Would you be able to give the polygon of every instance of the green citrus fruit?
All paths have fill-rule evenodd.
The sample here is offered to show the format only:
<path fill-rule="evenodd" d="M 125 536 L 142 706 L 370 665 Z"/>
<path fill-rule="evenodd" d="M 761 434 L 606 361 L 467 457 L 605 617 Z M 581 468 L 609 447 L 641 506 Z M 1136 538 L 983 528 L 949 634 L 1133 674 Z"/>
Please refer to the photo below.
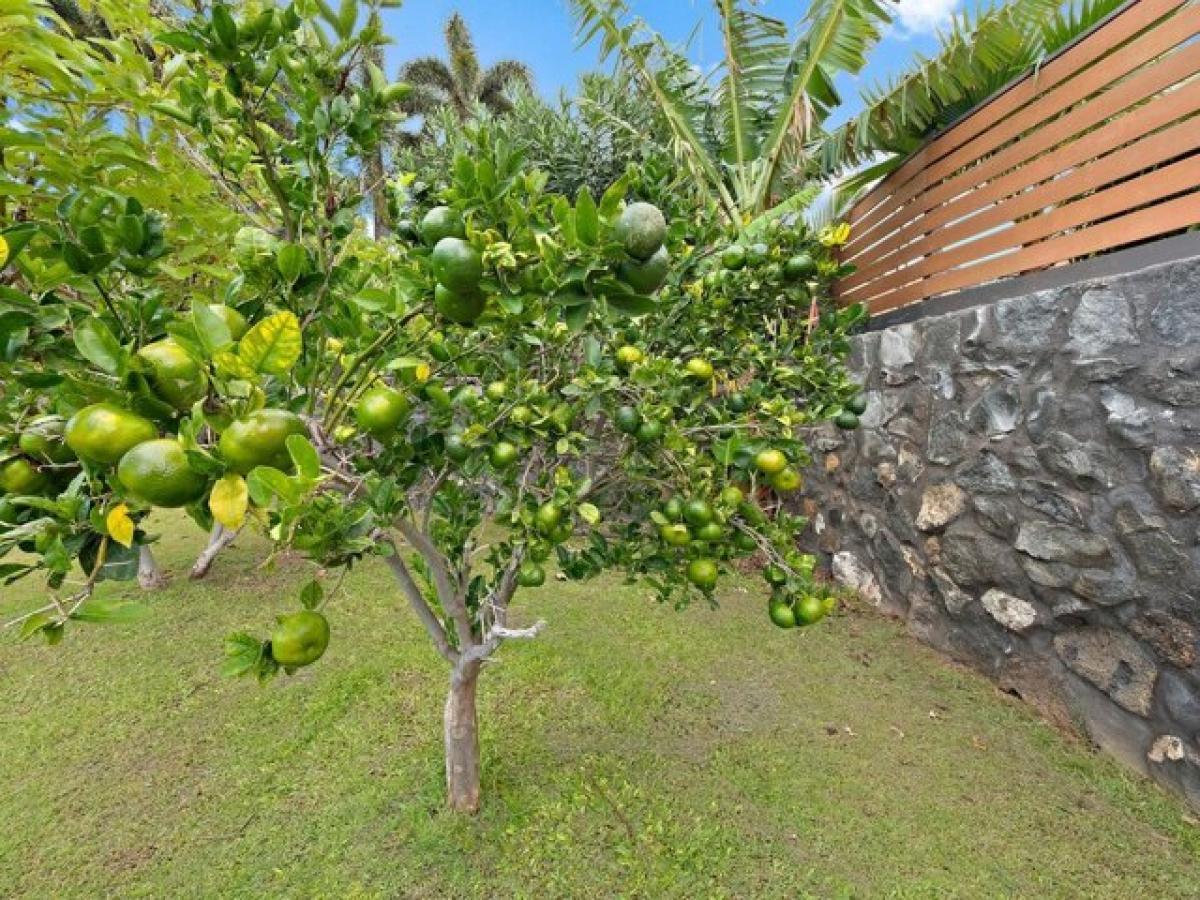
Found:
<path fill-rule="evenodd" d="M 493 445 L 489 453 L 489 457 L 492 464 L 496 469 L 505 469 L 516 463 L 519 453 L 518 448 L 512 444 L 506 441 L 501 441 Z"/>
<path fill-rule="evenodd" d="M 433 251 L 431 259 L 432 266 L 436 279 L 447 288 L 462 293 L 476 290 L 482 277 L 483 270 L 481 253 L 464 240 L 457 237 L 445 237 L 438 241 Z"/>
<path fill-rule="evenodd" d="M 458 324 L 468 325 L 474 323 L 483 312 L 486 305 L 486 296 L 479 291 L 457 292 L 439 283 L 435 286 L 434 299 L 435 307 L 445 318 Z"/>
<path fill-rule="evenodd" d="M 549 559 L 552 549 L 550 545 L 541 541 L 537 541 L 529 545 L 528 553 L 531 560 L 535 562 L 544 562 Z"/>
<path fill-rule="evenodd" d="M 765 243 L 758 242 L 749 246 L 746 251 L 746 263 L 752 266 L 759 266 L 766 262 L 770 249 Z"/>
<path fill-rule="evenodd" d="M 489 382 L 485 389 L 485 395 L 490 399 L 494 401 L 499 401 L 504 399 L 508 392 L 508 387 L 507 382 L 500 380 Z"/>
<path fill-rule="evenodd" d="M 648 443 L 660 440 L 665 432 L 665 427 L 662 422 L 654 421 L 643 421 L 637 430 L 636 437 L 639 442 Z"/>
<path fill-rule="evenodd" d="M 149 380 L 155 392 L 165 401 L 179 410 L 186 410 L 207 394 L 208 380 L 199 362 L 174 340 L 169 338 L 141 347 L 137 355 L 150 365 Z"/>
<path fill-rule="evenodd" d="M 800 488 L 802 484 L 802 476 L 795 468 L 788 466 L 778 472 L 771 474 L 768 479 L 770 485 L 776 492 L 789 492 L 794 491 Z"/>
<path fill-rule="evenodd" d="M 672 546 L 684 546 L 691 542 L 691 533 L 687 526 L 681 523 L 671 523 L 660 527 L 660 535 L 664 542 Z"/>
<path fill-rule="evenodd" d="M 0 464 L 0 492 L 13 495 L 28 495 L 37 494 L 48 485 L 48 479 L 36 467 L 31 461 L 22 457 L 15 457 Z"/>
<path fill-rule="evenodd" d="M 683 517 L 689 524 L 698 527 L 714 521 L 714 511 L 709 502 L 701 498 L 691 498 L 683 506 Z"/>
<path fill-rule="evenodd" d="M 614 229 L 614 236 L 629 255 L 639 260 L 649 260 L 662 246 L 666 236 L 666 223 L 662 212 L 650 203 L 636 202 L 627 206 L 620 217 Z"/>
<path fill-rule="evenodd" d="M 772 564 L 765 567 L 762 571 L 762 576 L 767 583 L 776 586 L 780 586 L 786 583 L 788 578 L 787 572 L 781 567 L 777 565 Z"/>
<path fill-rule="evenodd" d="M 522 563 L 518 570 L 517 577 L 517 582 L 520 587 L 540 587 L 545 583 L 546 575 L 544 568 L 535 561 L 530 560 Z"/>
<path fill-rule="evenodd" d="M 814 594 L 805 594 L 796 601 L 794 607 L 796 624 L 801 625 L 808 625 L 816 623 L 825 617 L 827 610 L 822 598 Z"/>
<path fill-rule="evenodd" d="M 748 404 L 743 394 L 735 392 L 728 395 L 727 400 L 728 405 L 731 411 L 737 413 L 743 412 L 747 409 Z"/>
<path fill-rule="evenodd" d="M 718 565 L 713 559 L 701 558 L 690 561 L 687 567 L 686 574 L 687 579 L 694 585 L 706 591 L 710 590 L 715 587 L 718 579 Z"/>
<path fill-rule="evenodd" d="M 666 247 L 661 247 L 646 261 L 628 260 L 621 263 L 618 271 L 619 277 L 639 294 L 650 294 L 657 290 L 666 280 L 670 271 L 670 257 Z"/>
<path fill-rule="evenodd" d="M 710 521 L 700 526 L 696 532 L 696 536 L 699 540 L 707 542 L 713 542 L 721 540 L 725 535 L 725 529 L 718 521 Z"/>
<path fill-rule="evenodd" d="M 555 544 L 560 544 L 570 539 L 574 531 L 574 524 L 569 520 L 564 520 L 548 539 Z"/>
<path fill-rule="evenodd" d="M 720 257 L 722 266 L 728 270 L 737 270 L 743 268 L 746 262 L 746 252 L 744 247 L 739 244 L 733 244 L 723 250 Z"/>
<path fill-rule="evenodd" d="M 286 439 L 293 434 L 305 435 L 306 428 L 302 419 L 292 412 L 281 409 L 263 409 L 251 413 L 244 418 L 231 423 L 221 435 L 218 446 L 221 455 L 234 471 L 244 475 L 257 466 L 268 466 L 289 472 L 293 466 L 286 447 Z"/>
<path fill-rule="evenodd" d="M 462 463 L 471 457 L 471 450 L 464 442 L 461 434 L 454 433 L 446 436 L 444 444 L 445 453 L 448 458 L 455 462 Z"/>
<path fill-rule="evenodd" d="M 616 426 L 622 433 L 631 435 L 637 432 L 642 422 L 642 418 L 640 413 L 636 408 L 628 406 L 624 406 L 617 409 L 614 418 Z"/>
<path fill-rule="evenodd" d="M 329 623 L 321 613 L 310 610 L 305 610 L 281 617 L 271 636 L 271 655 L 279 665 L 289 668 L 299 668 L 317 661 L 327 649 L 330 638 Z"/>
<path fill-rule="evenodd" d="M 514 424 L 522 426 L 530 424 L 533 420 L 534 414 L 533 410 L 527 405 L 520 404 L 513 407 L 509 415 L 509 420 Z"/>
<path fill-rule="evenodd" d="M 713 375 L 713 367 L 711 363 L 704 359 L 696 357 L 688 360 L 685 366 L 685 370 L 689 376 L 698 380 L 705 381 L 711 379 Z"/>
<path fill-rule="evenodd" d="M 676 522 L 682 520 L 683 516 L 683 501 L 677 496 L 673 496 L 667 500 L 663 507 L 663 511 L 667 518 Z"/>
<path fill-rule="evenodd" d="M 153 423 L 137 414 L 108 403 L 99 403 L 85 407 L 77 412 L 67 422 L 64 430 L 65 442 L 80 459 L 94 464 L 107 466 L 117 463 L 124 454 L 138 444 L 158 438 L 158 431 Z"/>
<path fill-rule="evenodd" d="M 834 422 L 837 427 L 846 430 L 853 430 L 858 428 L 860 424 L 859 416 L 849 410 L 845 410 L 834 417 Z"/>
<path fill-rule="evenodd" d="M 784 268 L 784 275 L 791 281 L 797 281 L 807 278 L 816 271 L 816 265 L 812 257 L 807 253 L 800 253 L 790 257 L 786 262 Z"/>
<path fill-rule="evenodd" d="M 728 485 L 721 490 L 720 495 L 720 499 L 723 504 L 735 507 L 741 503 L 745 497 L 744 492 L 736 486 L 732 485 Z"/>
<path fill-rule="evenodd" d="M 745 552 L 755 550 L 758 546 L 756 541 L 752 535 L 739 529 L 734 533 L 734 546 L 739 550 Z"/>
<path fill-rule="evenodd" d="M 558 527 L 562 520 L 563 512 L 560 506 L 552 502 L 548 502 L 539 506 L 535 513 L 535 525 L 538 531 L 545 535 L 552 534 Z"/>
<path fill-rule="evenodd" d="M 786 629 L 795 627 L 796 623 L 795 614 L 791 605 L 786 600 L 780 599 L 772 599 L 769 604 L 769 616 L 772 622 L 778 627 Z"/>
<path fill-rule="evenodd" d="M 644 356 L 641 350 L 637 347 L 630 345 L 624 345 L 616 351 L 616 360 L 623 366 L 630 367 L 642 361 Z"/>
<path fill-rule="evenodd" d="M 357 403 L 355 410 L 355 417 L 360 427 L 377 438 L 393 435 L 409 413 L 411 408 L 409 401 L 403 393 L 385 385 L 377 385 L 364 393 Z"/>
<path fill-rule="evenodd" d="M 213 303 L 208 306 L 212 311 L 222 318 L 228 329 L 233 340 L 238 341 L 246 333 L 248 326 L 246 319 L 238 310 L 225 304 Z"/>
<path fill-rule="evenodd" d="M 445 206 L 439 206 L 430 209 L 421 222 L 419 228 L 420 237 L 427 246 L 433 247 L 444 238 L 448 237 L 465 238 L 465 227 L 461 217 L 452 208 Z"/>
<path fill-rule="evenodd" d="M 776 449 L 766 449 L 759 452 L 755 458 L 755 466 L 761 472 L 768 475 L 776 474 L 788 466 L 787 457 L 780 451 Z"/>
<path fill-rule="evenodd" d="M 117 470 L 118 480 L 134 497 L 149 505 L 168 508 L 183 507 L 199 499 L 203 495 L 208 480 L 190 467 L 184 448 L 176 438 L 164 438 L 144 442 L 129 450 L 120 460 Z"/>
<path fill-rule="evenodd" d="M 23 453 L 40 462 L 56 464 L 66 464 L 75 458 L 69 447 L 65 445 L 63 438 L 65 421 L 61 416 L 43 416 L 32 421 L 22 430 L 17 444 Z"/>
<path fill-rule="evenodd" d="M 846 410 L 860 417 L 867 410 L 867 401 L 864 396 L 860 395 L 846 402 L 845 407 Z"/>

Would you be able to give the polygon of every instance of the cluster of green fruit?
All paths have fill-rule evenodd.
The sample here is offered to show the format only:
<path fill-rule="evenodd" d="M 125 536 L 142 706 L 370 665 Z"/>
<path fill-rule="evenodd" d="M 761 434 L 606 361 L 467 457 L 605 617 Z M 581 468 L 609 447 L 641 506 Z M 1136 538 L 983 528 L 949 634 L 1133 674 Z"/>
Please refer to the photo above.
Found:
<path fill-rule="evenodd" d="M 626 206 L 614 228 L 614 238 L 621 246 L 626 256 L 618 265 L 618 277 L 639 294 L 648 295 L 659 289 L 665 282 L 670 272 L 670 256 L 665 244 L 667 226 L 662 212 L 654 205 L 644 202 L 635 202 Z"/>
<path fill-rule="evenodd" d="M 474 323 L 485 310 L 487 299 L 480 286 L 483 275 L 482 254 L 466 240 L 466 229 L 462 217 L 449 206 L 437 206 L 427 212 L 420 224 L 418 231 L 421 241 L 432 250 L 430 261 L 435 278 L 434 303 L 438 311 L 447 319 L 458 324 L 467 325 Z"/>

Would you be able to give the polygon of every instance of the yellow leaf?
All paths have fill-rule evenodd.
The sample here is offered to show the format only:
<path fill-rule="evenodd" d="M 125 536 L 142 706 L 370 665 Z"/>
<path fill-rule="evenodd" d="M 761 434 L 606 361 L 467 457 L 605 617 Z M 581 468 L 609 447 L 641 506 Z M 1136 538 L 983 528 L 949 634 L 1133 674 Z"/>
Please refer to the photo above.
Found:
<path fill-rule="evenodd" d="M 9 246 L 3 235 L 0 235 L 0 268 L 3 268 L 7 264 L 9 253 Z"/>
<path fill-rule="evenodd" d="M 230 472 L 217 481 L 210 494 L 209 507 L 216 521 L 230 530 L 236 530 L 243 526 L 248 505 L 248 488 L 242 476 Z"/>
<path fill-rule="evenodd" d="M 432 374 L 432 370 L 429 364 L 422 362 L 415 367 L 414 375 L 417 382 L 422 383 L 428 381 Z"/>
<path fill-rule="evenodd" d="M 132 547 L 135 530 L 135 525 L 128 513 L 127 504 L 121 503 L 111 509 L 106 516 L 106 526 L 109 536 L 118 543 L 127 548 Z"/>
<path fill-rule="evenodd" d="M 241 361 L 256 371 L 279 376 L 288 374 L 301 355 L 302 349 L 301 328 L 295 315 L 288 310 L 270 316 L 255 324 L 243 337 L 238 345 L 237 354 Z"/>

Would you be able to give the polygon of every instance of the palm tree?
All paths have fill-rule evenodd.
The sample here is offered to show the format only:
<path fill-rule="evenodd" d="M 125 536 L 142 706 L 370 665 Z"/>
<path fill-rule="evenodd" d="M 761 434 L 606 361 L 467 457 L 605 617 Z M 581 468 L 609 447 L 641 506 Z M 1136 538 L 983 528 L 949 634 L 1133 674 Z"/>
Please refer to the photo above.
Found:
<path fill-rule="evenodd" d="M 437 110 L 449 107 L 460 121 L 471 119 L 478 104 L 495 113 L 507 113 L 513 107 L 505 92 L 509 86 L 518 86 L 532 91 L 532 76 L 528 67 L 519 61 L 503 60 L 482 71 L 468 27 L 460 14 L 455 13 L 447 20 L 444 31 L 449 60 L 445 61 L 436 57 L 425 57 L 412 60 L 401 67 L 398 78 L 413 88 L 404 102 L 404 111 L 410 114 L 428 117 Z"/>
<path fill-rule="evenodd" d="M 842 102 L 834 83 L 836 75 L 859 73 L 895 11 L 891 0 L 812 0 L 795 33 L 783 21 L 761 14 L 738 0 L 716 0 L 724 42 L 724 60 L 711 74 L 701 76 L 688 58 L 631 14 L 626 0 L 572 0 L 581 43 L 599 37 L 602 54 L 619 54 L 622 64 L 657 103 L 670 125 L 677 149 L 699 185 L 737 227 L 804 208 L 818 193 L 812 185 L 870 163 L 846 183 L 845 197 L 888 172 L 931 133 L 943 127 L 1011 79 L 1110 13 L 1123 0 L 1014 0 L 985 8 L 973 18 L 961 16 L 943 37 L 939 53 L 878 92 L 864 94 L 864 111 L 840 127 L 828 132 L 823 125 Z"/>

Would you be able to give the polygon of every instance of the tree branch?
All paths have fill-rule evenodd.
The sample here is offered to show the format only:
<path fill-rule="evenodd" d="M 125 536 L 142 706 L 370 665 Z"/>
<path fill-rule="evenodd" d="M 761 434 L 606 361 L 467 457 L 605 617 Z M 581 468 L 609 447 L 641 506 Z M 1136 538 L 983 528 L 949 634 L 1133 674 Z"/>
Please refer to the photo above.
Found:
<path fill-rule="evenodd" d="M 401 517 L 395 524 L 406 540 L 422 557 L 428 565 L 441 603 L 444 609 L 454 620 L 460 648 L 466 649 L 474 645 L 476 640 L 464 599 L 452 583 L 449 562 L 429 537 L 412 522 Z"/>
<path fill-rule="evenodd" d="M 388 538 L 380 542 L 390 545 L 392 552 L 385 559 L 408 599 L 411 607 L 424 626 L 440 655 L 452 664 L 458 664 L 459 653 L 451 646 L 443 624 L 429 605 L 400 554 L 395 542 Z"/>

